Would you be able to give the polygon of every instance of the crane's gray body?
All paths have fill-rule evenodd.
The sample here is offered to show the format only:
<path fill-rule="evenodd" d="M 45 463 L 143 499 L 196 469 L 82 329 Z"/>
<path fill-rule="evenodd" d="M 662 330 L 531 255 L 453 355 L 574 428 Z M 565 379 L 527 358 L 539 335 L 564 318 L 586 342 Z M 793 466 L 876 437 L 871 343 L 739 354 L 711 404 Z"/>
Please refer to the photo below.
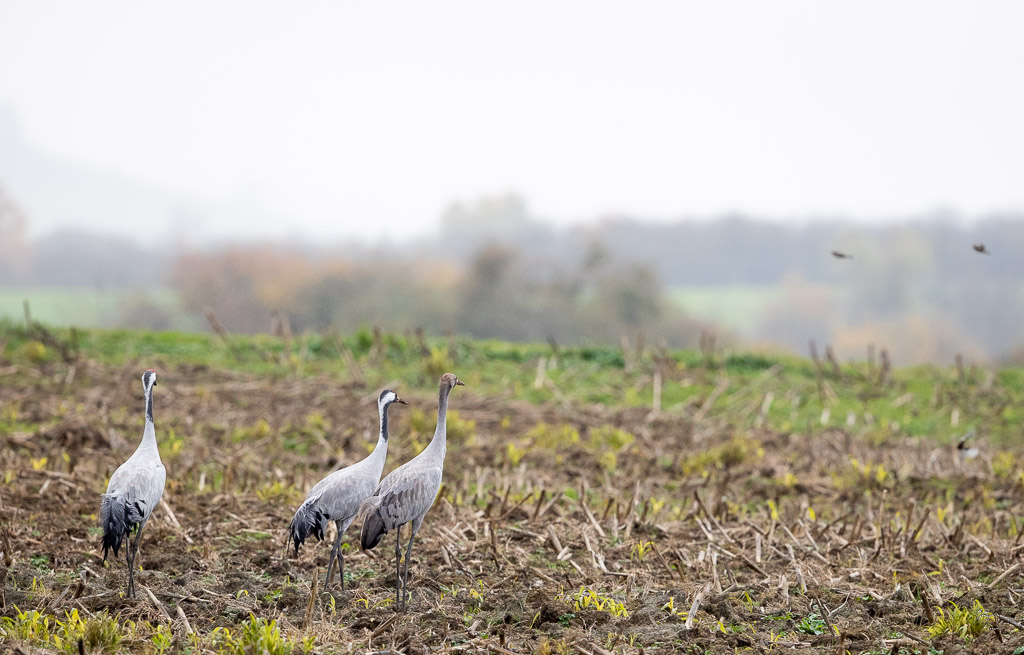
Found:
<path fill-rule="evenodd" d="M 319 482 L 311 489 L 295 516 L 305 515 L 310 516 L 320 514 L 325 522 L 332 520 L 336 521 L 340 531 L 344 532 L 353 521 L 362 502 L 372 494 L 382 473 L 386 456 L 387 444 L 385 439 L 377 445 L 371 455 L 357 463 L 333 473 Z"/>
<path fill-rule="evenodd" d="M 295 550 L 307 535 L 312 534 L 321 540 L 328 521 L 335 521 L 339 531 L 343 533 L 352 524 L 363 501 L 373 494 L 384 468 L 389 438 L 382 432 L 374 449 L 369 456 L 356 463 L 332 473 L 313 486 L 292 520 L 292 536 L 302 534 Z"/>
<path fill-rule="evenodd" d="M 165 487 L 166 471 L 160 458 L 156 442 L 154 424 L 147 419 L 143 440 L 131 457 L 120 466 L 111 477 L 101 502 L 101 520 L 104 526 L 123 527 L 125 535 L 130 526 L 146 522 L 161 499 Z M 113 547 L 116 556 L 120 543 Z"/>
<path fill-rule="evenodd" d="M 418 532 L 423 519 L 433 504 L 441 485 L 446 447 L 446 427 L 440 421 L 431 442 L 419 455 L 393 471 L 379 483 L 368 502 L 370 513 L 365 524 L 371 533 L 376 533 L 380 536 L 407 523 L 412 523 L 413 533 Z M 379 528 L 374 527 L 379 519 Z"/>

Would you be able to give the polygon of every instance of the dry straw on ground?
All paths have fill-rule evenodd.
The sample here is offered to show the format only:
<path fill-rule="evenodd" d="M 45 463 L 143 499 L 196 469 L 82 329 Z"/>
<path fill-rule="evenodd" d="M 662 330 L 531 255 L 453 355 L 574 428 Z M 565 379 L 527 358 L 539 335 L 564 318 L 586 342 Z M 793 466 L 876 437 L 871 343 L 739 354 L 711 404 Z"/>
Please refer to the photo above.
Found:
<path fill-rule="evenodd" d="M 142 434 L 134 370 L 82 361 L 63 393 L 53 393 L 57 368 L 13 366 L 17 384 L 0 384 L 0 407 L 15 407 L 26 422 L 61 418 L 45 429 L 1 434 L 3 617 L 33 609 L 58 617 L 75 608 L 82 617 L 114 615 L 119 623 L 137 622 L 118 647 L 135 651 L 159 650 L 161 625 L 174 636 L 168 648 L 225 649 L 216 628 L 234 630 L 251 615 L 276 622 L 283 638 L 320 652 L 492 652 L 496 653 L 781 652 L 796 649 L 820 652 L 1013 652 L 1024 644 L 1018 620 L 1024 584 L 1019 513 L 1024 494 L 1016 465 L 1007 470 L 988 456 L 963 461 L 955 450 L 921 438 L 872 442 L 836 428 L 810 437 L 759 430 L 740 432 L 707 411 L 722 392 L 715 388 L 701 403 L 674 411 L 616 410 L 564 400 L 543 406 L 485 397 L 460 388 L 450 435 L 445 485 L 422 530 L 410 575 L 409 613 L 394 614 L 390 551 L 346 554 L 352 590 L 322 587 L 329 545 L 308 545 L 297 558 L 285 547 L 285 526 L 306 489 L 330 469 L 366 455 L 376 434 L 374 397 L 331 378 L 267 377 L 196 367 L 163 366 L 156 396 L 156 422 L 169 480 L 165 497 L 142 541 L 139 600 L 125 600 L 123 562 L 100 563 L 95 515 L 104 482 Z M 394 410 L 388 470 L 424 446 L 434 425 L 432 391 L 401 389 L 417 412 Z M 985 607 L 981 631 L 973 638 L 928 632 L 952 607 L 969 608 Z M 42 644 L 11 640 L 25 654 Z M 766 412 L 767 397 L 749 412 Z"/>

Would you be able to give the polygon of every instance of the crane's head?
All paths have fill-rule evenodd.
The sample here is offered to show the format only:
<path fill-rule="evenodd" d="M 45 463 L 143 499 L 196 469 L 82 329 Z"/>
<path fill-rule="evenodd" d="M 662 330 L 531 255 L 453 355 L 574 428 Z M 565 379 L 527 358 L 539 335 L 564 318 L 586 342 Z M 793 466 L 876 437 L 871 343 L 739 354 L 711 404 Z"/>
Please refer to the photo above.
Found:
<path fill-rule="evenodd" d="M 155 369 L 147 369 L 143 374 L 142 378 L 144 390 L 148 392 L 153 386 L 156 386 L 157 375 Z"/>
<path fill-rule="evenodd" d="M 442 375 L 440 382 L 440 389 L 446 389 L 450 390 L 456 386 L 465 386 L 463 382 L 458 379 L 453 373 L 446 373 Z"/>
<path fill-rule="evenodd" d="M 397 403 L 405 405 L 409 405 L 406 401 L 402 399 L 393 391 L 389 389 L 385 389 L 381 393 L 378 400 L 378 405 L 381 409 L 393 403 Z"/>

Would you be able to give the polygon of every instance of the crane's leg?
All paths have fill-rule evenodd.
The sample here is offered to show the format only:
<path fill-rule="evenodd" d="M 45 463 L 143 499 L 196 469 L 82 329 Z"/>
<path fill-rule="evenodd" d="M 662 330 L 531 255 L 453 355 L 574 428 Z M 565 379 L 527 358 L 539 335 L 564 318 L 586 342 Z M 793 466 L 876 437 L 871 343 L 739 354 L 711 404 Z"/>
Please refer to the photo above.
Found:
<path fill-rule="evenodd" d="M 395 551 L 396 563 L 396 610 L 400 612 L 400 601 L 401 579 L 401 555 L 400 540 L 401 526 L 398 526 L 396 530 L 396 547 Z"/>
<path fill-rule="evenodd" d="M 325 585 L 324 589 L 326 590 L 330 585 L 332 581 L 334 566 L 340 540 L 340 533 L 331 548 L 329 556 L 329 563 Z"/>
<path fill-rule="evenodd" d="M 339 543 L 338 557 L 337 555 L 338 560 L 342 591 L 346 590 L 345 589 L 345 581 L 344 562 L 344 558 L 340 548 L 340 544 Z"/>
<path fill-rule="evenodd" d="M 131 599 L 133 591 L 132 584 L 133 578 L 132 574 L 133 568 L 132 547 L 130 534 L 124 539 L 126 565 L 128 573 L 128 581 L 127 596 Z"/>
<path fill-rule="evenodd" d="M 341 575 L 342 589 L 344 589 L 344 578 L 343 561 L 341 560 L 340 545 L 343 530 L 340 521 L 336 523 L 337 531 L 337 535 L 332 547 L 330 554 L 330 558 L 326 585 L 325 588 L 329 587 L 332 581 L 332 573 L 336 558 L 341 568 Z"/>
<path fill-rule="evenodd" d="M 410 537 L 406 551 L 405 558 L 405 569 L 403 577 L 402 591 L 403 611 L 404 611 L 407 599 L 407 592 L 406 592 L 409 567 L 413 542 L 417 532 L 413 530 Z"/>
<path fill-rule="evenodd" d="M 138 530 L 133 545 L 128 549 L 132 553 L 129 562 L 129 597 L 137 597 L 136 594 L 134 579 L 135 560 L 137 556 L 142 532 L 145 525 L 145 520 L 139 523 Z"/>
<path fill-rule="evenodd" d="M 342 591 L 345 591 L 345 580 L 344 557 L 341 541 L 341 536 L 344 534 L 355 519 L 355 513 L 347 519 L 335 521 L 338 530 L 337 545 L 337 555 L 342 585 Z"/>

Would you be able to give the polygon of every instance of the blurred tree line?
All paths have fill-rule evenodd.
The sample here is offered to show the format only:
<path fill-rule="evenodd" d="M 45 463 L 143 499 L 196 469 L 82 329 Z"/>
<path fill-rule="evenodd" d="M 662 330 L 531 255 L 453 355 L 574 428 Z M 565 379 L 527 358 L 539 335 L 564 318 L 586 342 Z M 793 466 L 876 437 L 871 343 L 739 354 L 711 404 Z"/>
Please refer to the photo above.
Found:
<path fill-rule="evenodd" d="M 644 332 L 649 342 L 692 347 L 705 327 L 668 298 L 672 288 L 742 285 L 768 290 L 772 299 L 742 337 L 806 352 L 809 338 L 834 345 L 841 357 L 863 357 L 868 343 L 888 348 L 895 361 L 949 361 L 956 352 L 975 358 L 1006 358 L 1024 345 L 1019 331 L 1024 320 L 1024 215 L 992 215 L 967 224 L 945 214 L 894 223 L 866 225 L 836 218 L 785 224 L 738 216 L 659 223 L 621 216 L 559 230 L 515 195 L 454 204 L 442 215 L 437 235 L 414 242 L 388 244 L 387 249 L 355 245 L 253 246 L 228 245 L 184 252 L 144 247 L 125 239 L 67 230 L 27 241 L 25 218 L 10 199 L 0 195 L 0 286 L 132 290 L 108 324 L 160 328 L 185 325 L 203 328 L 202 309 L 210 306 L 231 331 L 268 331 L 274 314 L 287 315 L 293 330 L 350 330 L 373 324 L 395 331 L 421 327 L 432 333 L 454 332 L 501 339 L 612 342 Z M 153 300 L 152 290 L 172 288 L 181 305 L 178 309 Z M 984 242 L 992 255 L 978 254 L 970 246 Z M 850 253 L 853 259 L 836 260 L 831 250 Z"/>
<path fill-rule="evenodd" d="M 273 315 L 286 315 L 292 331 L 352 331 L 369 324 L 400 331 L 422 328 L 430 334 L 455 333 L 517 341 L 554 341 L 559 343 L 618 342 L 623 334 L 634 340 L 641 331 L 645 337 L 677 347 L 696 345 L 702 325 L 686 318 L 681 309 L 668 303 L 658 278 L 643 266 L 617 263 L 606 257 L 589 258 L 582 266 L 562 264 L 509 246 L 487 245 L 473 255 L 464 270 L 447 260 L 408 257 L 390 260 L 318 258 L 312 261 L 300 253 L 261 248 L 184 255 L 178 260 L 172 276 L 188 311 L 198 312 L 210 307 L 229 330 L 247 332 L 269 331 Z"/>
<path fill-rule="evenodd" d="M 726 215 L 713 220 L 681 220 L 665 224 L 631 217 L 610 217 L 598 223 L 558 231 L 547 221 L 531 215 L 522 199 L 512 197 L 484 199 L 472 206 L 454 205 L 445 215 L 435 247 L 455 257 L 474 250 L 494 234 L 488 226 L 497 224 L 502 241 L 583 268 L 596 251 L 618 262 L 643 262 L 632 280 L 619 279 L 626 286 L 643 286 L 647 277 L 659 288 L 749 286 L 779 292 L 743 336 L 806 354 L 809 340 L 833 344 L 841 357 L 863 358 L 868 344 L 887 348 L 896 363 L 930 361 L 949 362 L 957 352 L 974 359 L 1004 358 L 1024 347 L 1024 214 L 993 214 L 968 224 L 943 211 L 903 221 L 867 225 L 840 218 L 809 218 L 801 222 L 777 223 L 740 215 Z M 990 256 L 974 251 L 974 243 L 986 243 Z M 834 249 L 854 256 L 840 261 L 830 255 Z"/>

